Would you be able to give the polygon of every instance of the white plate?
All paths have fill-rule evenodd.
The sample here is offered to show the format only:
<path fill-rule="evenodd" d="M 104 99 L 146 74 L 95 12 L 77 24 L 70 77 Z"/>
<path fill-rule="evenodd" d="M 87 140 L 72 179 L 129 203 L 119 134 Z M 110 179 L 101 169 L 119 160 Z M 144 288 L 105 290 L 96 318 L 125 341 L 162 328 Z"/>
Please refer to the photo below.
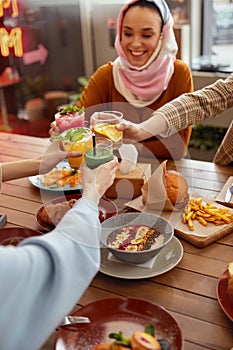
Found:
<path fill-rule="evenodd" d="M 137 265 L 128 264 L 126 263 L 113 261 L 108 259 L 109 251 L 106 249 L 101 249 L 101 263 L 100 272 L 107 275 L 114 277 L 125 279 L 139 279 L 148 278 L 160 275 L 171 270 L 173 268 L 180 262 L 183 256 L 183 247 L 179 240 L 174 236 L 170 243 L 162 249 L 155 259 L 153 266 L 150 268 L 141 267 Z"/>
<path fill-rule="evenodd" d="M 54 185 L 48 186 L 44 186 L 40 179 L 44 175 L 36 175 L 28 178 L 32 185 L 34 185 L 34 186 L 44 190 L 56 191 L 60 192 L 63 191 L 75 191 L 83 189 L 81 183 L 74 187 L 70 187 L 70 185 L 68 184 L 62 187 L 58 187 Z M 65 161 L 59 163 L 57 166 L 58 169 L 63 169 L 61 168 L 65 166 L 67 169 L 71 169 L 71 167 L 69 165 L 67 160 L 63 160 Z"/>

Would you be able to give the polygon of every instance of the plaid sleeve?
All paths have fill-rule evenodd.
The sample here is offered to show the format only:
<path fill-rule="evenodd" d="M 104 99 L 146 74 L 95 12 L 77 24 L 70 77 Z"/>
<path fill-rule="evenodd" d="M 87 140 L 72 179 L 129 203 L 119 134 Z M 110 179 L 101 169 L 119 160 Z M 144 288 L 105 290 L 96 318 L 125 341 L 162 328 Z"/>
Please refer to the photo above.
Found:
<path fill-rule="evenodd" d="M 169 126 L 168 135 L 172 134 L 178 130 L 181 130 L 188 126 L 199 122 L 205 119 L 213 118 L 233 106 L 233 73 L 226 80 L 220 79 L 215 82 L 215 83 L 195 92 L 184 94 L 160 108 L 156 112 L 165 118 Z"/>
<path fill-rule="evenodd" d="M 222 165 L 227 165 L 233 162 L 233 123 L 232 121 L 219 147 L 215 155 L 213 162 Z"/>

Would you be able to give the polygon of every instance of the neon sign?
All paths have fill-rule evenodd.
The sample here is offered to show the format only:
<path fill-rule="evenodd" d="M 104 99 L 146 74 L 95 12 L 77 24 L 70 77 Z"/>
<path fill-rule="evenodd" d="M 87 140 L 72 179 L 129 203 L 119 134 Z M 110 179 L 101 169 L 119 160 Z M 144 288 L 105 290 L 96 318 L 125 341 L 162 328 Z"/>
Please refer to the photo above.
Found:
<path fill-rule="evenodd" d="M 11 4 L 12 6 L 12 15 L 10 16 L 14 17 L 18 17 L 19 13 L 18 11 L 18 7 L 17 0 L 0 0 L 0 17 L 3 17 L 4 13 L 4 9 L 6 9 L 10 7 Z"/>
<path fill-rule="evenodd" d="M 0 27 L 0 49 L 2 56 L 7 57 L 10 55 L 10 48 L 14 48 L 14 52 L 15 56 L 20 57 L 24 56 L 23 55 L 22 36 L 22 29 L 19 27 L 12 28 L 9 33 L 4 27 Z M 12 12 L 11 17 L 18 17 L 19 13 L 17 0 L 0 0 L 0 17 L 4 17 L 4 9 L 8 9 L 11 8 Z"/>

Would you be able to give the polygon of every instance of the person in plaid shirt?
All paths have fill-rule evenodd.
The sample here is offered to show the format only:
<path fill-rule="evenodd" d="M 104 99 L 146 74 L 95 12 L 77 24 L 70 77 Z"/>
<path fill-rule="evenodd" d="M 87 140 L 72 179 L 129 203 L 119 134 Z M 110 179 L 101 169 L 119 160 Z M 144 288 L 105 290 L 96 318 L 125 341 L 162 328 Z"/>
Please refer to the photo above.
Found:
<path fill-rule="evenodd" d="M 225 79 L 219 79 L 214 83 L 200 90 L 193 92 L 184 94 L 163 106 L 152 113 L 151 118 L 139 124 L 124 121 L 116 127 L 124 132 L 124 138 L 136 141 L 138 142 L 153 135 L 156 135 L 162 137 L 167 137 L 178 131 L 188 126 L 199 122 L 208 119 L 218 116 L 221 118 L 221 113 L 230 108 L 233 107 L 233 73 Z M 229 126 L 227 131 L 216 153 L 213 161 L 217 164 L 226 165 L 233 164 L 233 120 Z"/>

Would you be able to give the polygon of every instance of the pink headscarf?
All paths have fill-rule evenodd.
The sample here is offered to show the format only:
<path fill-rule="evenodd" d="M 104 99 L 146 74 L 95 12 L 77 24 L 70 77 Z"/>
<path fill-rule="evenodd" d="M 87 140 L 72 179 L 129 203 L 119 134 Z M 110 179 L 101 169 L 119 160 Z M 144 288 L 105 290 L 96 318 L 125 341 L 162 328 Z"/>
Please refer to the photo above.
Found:
<path fill-rule="evenodd" d="M 125 97 L 127 101 L 134 105 L 139 107 L 148 105 L 154 102 L 162 93 L 167 87 L 174 70 L 174 62 L 176 58 L 177 49 L 177 45 L 174 34 L 173 27 L 174 22 L 168 7 L 164 0 L 148 0 L 146 1 L 154 3 L 160 12 L 163 21 L 162 38 L 159 42 L 158 46 L 155 51 L 147 62 L 143 67 L 136 67 L 131 65 L 122 48 L 120 40 L 121 36 L 123 17 L 130 4 L 140 1 L 141 0 L 132 0 L 123 7 L 119 13 L 117 25 L 117 33 L 115 43 L 115 47 L 119 57 L 114 61 L 113 70 L 114 83 L 118 91 Z"/>

